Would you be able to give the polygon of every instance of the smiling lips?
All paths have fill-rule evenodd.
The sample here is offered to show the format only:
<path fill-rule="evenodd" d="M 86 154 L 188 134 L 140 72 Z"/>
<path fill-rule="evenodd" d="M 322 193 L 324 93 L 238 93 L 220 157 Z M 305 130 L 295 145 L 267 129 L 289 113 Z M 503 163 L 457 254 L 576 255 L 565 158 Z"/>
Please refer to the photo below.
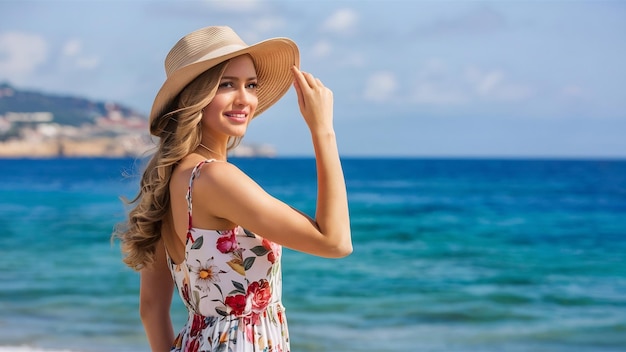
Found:
<path fill-rule="evenodd" d="M 237 123 L 246 123 L 248 114 L 244 111 L 228 111 L 224 113 L 224 116 L 228 118 L 230 120 Z"/>

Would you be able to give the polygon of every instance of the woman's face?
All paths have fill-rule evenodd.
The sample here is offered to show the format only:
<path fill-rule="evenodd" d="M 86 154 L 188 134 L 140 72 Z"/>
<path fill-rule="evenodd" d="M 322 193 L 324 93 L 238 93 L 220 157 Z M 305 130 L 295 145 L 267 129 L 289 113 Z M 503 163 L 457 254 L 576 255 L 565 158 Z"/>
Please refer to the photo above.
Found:
<path fill-rule="evenodd" d="M 203 134 L 208 133 L 217 140 L 228 139 L 228 137 L 240 137 L 245 134 L 248 124 L 254 115 L 258 103 L 257 90 L 258 81 L 255 68 L 251 57 L 247 55 L 243 55 L 231 59 L 221 79 L 215 96 L 211 102 L 204 108 L 202 121 L 203 129 Z"/>

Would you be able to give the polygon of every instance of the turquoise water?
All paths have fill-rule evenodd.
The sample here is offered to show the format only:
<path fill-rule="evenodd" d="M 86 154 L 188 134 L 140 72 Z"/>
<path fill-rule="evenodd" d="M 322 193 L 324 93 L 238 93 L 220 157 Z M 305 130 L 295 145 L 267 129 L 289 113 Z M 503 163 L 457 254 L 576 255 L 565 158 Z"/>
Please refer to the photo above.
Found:
<path fill-rule="evenodd" d="M 350 201 L 355 252 L 346 259 L 328 260 L 286 250 L 284 256 L 284 297 L 294 351 L 624 351 L 626 344 L 626 161 L 367 159 L 345 159 L 344 164 Z M 133 171 L 133 159 L 62 159 L 54 160 L 0 160 L 0 352 L 27 345 L 25 350 L 118 351 L 148 351 L 138 313 L 138 275 L 122 264 L 117 246 L 108 239 L 115 223 L 123 219 L 124 210 L 119 195 L 133 196 L 137 179 L 122 176 Z M 234 159 L 271 193 L 312 215 L 316 190 L 313 159 Z M 175 296 L 172 312 L 177 329 L 182 326 L 186 310 Z"/>

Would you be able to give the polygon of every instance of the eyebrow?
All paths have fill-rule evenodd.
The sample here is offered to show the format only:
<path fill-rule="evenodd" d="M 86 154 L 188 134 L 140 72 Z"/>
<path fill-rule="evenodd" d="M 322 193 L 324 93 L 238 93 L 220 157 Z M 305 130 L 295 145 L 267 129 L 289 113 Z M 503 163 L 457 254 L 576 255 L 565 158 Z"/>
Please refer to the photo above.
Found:
<path fill-rule="evenodd" d="M 231 80 L 239 80 L 239 77 L 231 76 L 222 76 L 222 80 L 226 79 Z M 257 76 L 252 76 L 254 77 L 247 78 L 246 81 L 257 80 Z"/>

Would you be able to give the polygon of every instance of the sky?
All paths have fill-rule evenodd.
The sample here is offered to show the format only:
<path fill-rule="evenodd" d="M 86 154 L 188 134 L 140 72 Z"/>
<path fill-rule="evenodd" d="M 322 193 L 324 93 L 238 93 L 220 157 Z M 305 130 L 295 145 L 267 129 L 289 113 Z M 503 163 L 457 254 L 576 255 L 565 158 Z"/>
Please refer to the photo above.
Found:
<path fill-rule="evenodd" d="M 334 121 L 341 155 L 350 156 L 566 158 L 626 158 L 626 1 L 504 1 L 262 0 L 205 0 L 201 1 L 101 0 L 0 0 L 0 80 L 20 88 L 62 95 L 74 95 L 124 104 L 146 115 L 165 77 L 163 61 L 171 47 L 185 34 L 208 25 L 229 25 L 249 44 L 273 37 L 290 37 L 300 48 L 302 69 L 319 77 L 334 92 Z M 310 138 L 298 108 L 293 88 L 281 101 L 252 122 L 243 143 L 271 144 L 282 156 L 307 156 L 313 154 Z"/>

